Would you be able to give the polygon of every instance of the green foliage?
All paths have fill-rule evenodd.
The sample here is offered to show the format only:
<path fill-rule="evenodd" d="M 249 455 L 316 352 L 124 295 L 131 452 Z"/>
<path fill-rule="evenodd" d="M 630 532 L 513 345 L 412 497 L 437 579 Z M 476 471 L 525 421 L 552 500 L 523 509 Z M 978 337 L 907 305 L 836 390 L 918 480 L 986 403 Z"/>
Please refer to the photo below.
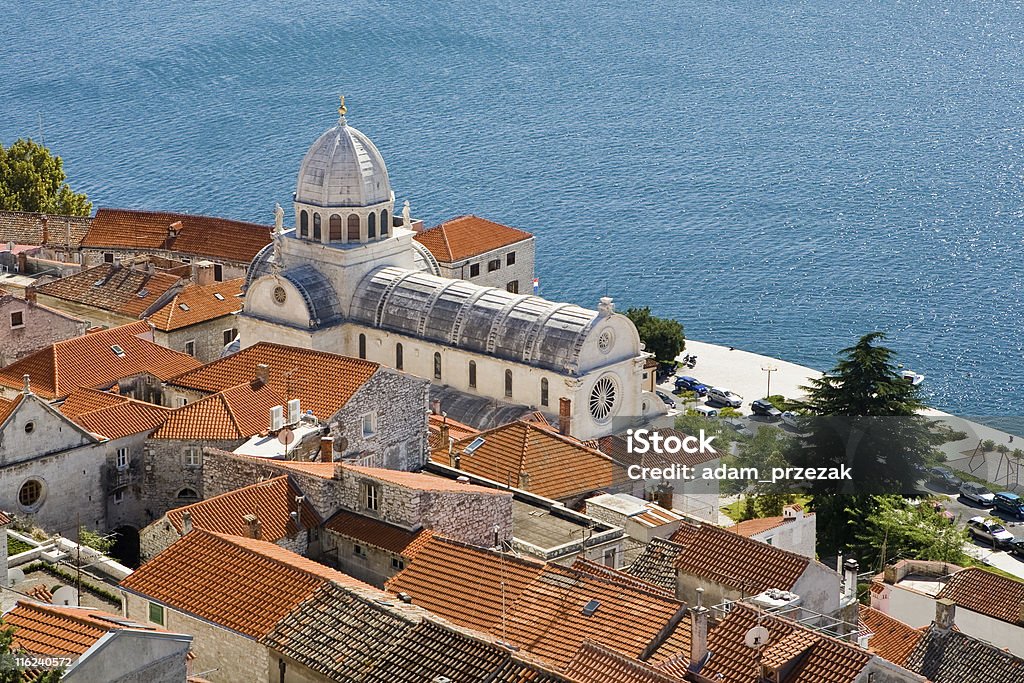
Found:
<path fill-rule="evenodd" d="M 764 398 L 776 408 L 784 412 L 792 409 L 793 403 L 786 400 L 784 396 L 776 394 Z"/>
<path fill-rule="evenodd" d="M 685 349 L 685 337 L 683 325 L 674 319 L 660 318 L 651 314 L 649 307 L 637 308 L 633 307 L 626 310 L 625 314 L 635 325 L 647 351 L 653 352 L 657 360 L 664 363 L 673 362 L 678 355 Z"/>
<path fill-rule="evenodd" d="M 102 535 L 83 526 L 79 529 L 78 541 L 80 544 L 98 551 L 105 554 L 110 551 L 114 544 L 114 539 Z"/>
<path fill-rule="evenodd" d="M 78 576 L 74 573 L 48 563 L 40 561 L 31 563 L 23 568 L 26 574 L 36 571 L 42 571 L 56 578 L 63 580 L 66 584 L 74 586 L 78 583 Z M 81 590 L 109 603 L 120 609 L 123 605 L 120 596 L 111 591 L 95 586 L 83 578 L 81 585 Z"/>
<path fill-rule="evenodd" d="M 928 500 L 914 506 L 900 496 L 876 496 L 874 509 L 860 527 L 851 529 L 855 544 L 854 549 L 861 561 L 871 567 L 881 569 L 883 562 L 889 564 L 903 558 L 908 558 L 948 562 L 962 565 L 968 560 L 963 548 L 967 531 L 945 518 Z"/>
<path fill-rule="evenodd" d="M 982 448 L 984 452 L 992 452 L 995 448 L 995 441 L 991 439 L 987 439 L 982 442 Z"/>
<path fill-rule="evenodd" d="M 6 149 L 0 143 L 0 210 L 35 212 L 63 215 L 88 216 L 92 206 L 85 194 L 73 192 L 67 183 L 61 157 L 53 155 L 47 148 L 29 139 L 19 139 Z"/>
<path fill-rule="evenodd" d="M 27 683 L 30 679 L 26 676 L 23 668 L 18 663 L 14 656 L 17 651 L 13 649 L 13 643 L 15 632 L 14 628 L 10 627 L 0 630 L 0 683 Z M 42 674 L 31 678 L 32 683 L 59 683 L 64 671 L 63 667 L 49 670 Z"/>
<path fill-rule="evenodd" d="M 33 547 L 27 543 L 19 540 L 8 534 L 7 540 L 8 556 L 12 556 L 24 552 L 30 551 Z"/>
<path fill-rule="evenodd" d="M 756 506 L 759 517 L 774 517 L 781 516 L 783 511 L 783 507 L 794 502 L 797 497 L 793 494 L 782 493 L 776 492 L 770 492 L 756 497 Z"/>

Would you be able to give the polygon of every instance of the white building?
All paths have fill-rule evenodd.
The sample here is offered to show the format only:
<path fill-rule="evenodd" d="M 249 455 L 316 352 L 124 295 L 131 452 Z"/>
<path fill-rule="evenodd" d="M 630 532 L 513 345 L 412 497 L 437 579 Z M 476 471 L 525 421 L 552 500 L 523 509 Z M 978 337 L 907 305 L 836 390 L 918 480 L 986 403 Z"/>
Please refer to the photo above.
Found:
<path fill-rule="evenodd" d="M 612 433 L 664 412 L 662 401 L 642 387 L 645 354 L 635 327 L 625 316 L 615 313 L 611 299 L 603 298 L 597 311 L 443 277 L 435 257 L 415 239 L 407 204 L 401 220 L 394 220 L 394 196 L 382 156 L 367 137 L 346 123 L 344 106 L 338 122 L 315 141 L 300 165 L 294 201 L 296 229 L 283 230 L 283 211 L 278 207 L 275 239 L 254 260 L 247 276 L 245 308 L 238 321 L 243 346 L 269 341 L 369 359 L 468 394 L 557 414 L 560 398 L 571 399 L 572 434 L 582 440 Z"/>

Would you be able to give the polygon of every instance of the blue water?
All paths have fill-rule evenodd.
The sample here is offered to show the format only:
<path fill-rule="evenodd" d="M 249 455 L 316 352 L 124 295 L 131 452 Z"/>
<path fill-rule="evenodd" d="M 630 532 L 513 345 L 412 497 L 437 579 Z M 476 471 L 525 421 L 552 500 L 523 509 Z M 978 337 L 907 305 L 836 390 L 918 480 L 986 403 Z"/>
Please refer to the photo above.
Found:
<path fill-rule="evenodd" d="M 685 323 L 688 335 L 826 368 L 837 351 L 868 330 L 883 329 L 907 365 L 924 374 L 934 405 L 974 414 L 1019 414 L 1021 401 L 1024 259 L 1024 4 L 1010 1 L 880 2 L 713 0 L 459 2 L 234 3 L 93 1 L 71 3 L 3 2 L 8 35 L 0 54 L 0 142 L 39 133 L 64 159 L 70 179 L 98 205 L 198 212 L 271 222 L 274 202 L 288 206 L 299 161 L 311 141 L 334 122 L 337 93 L 348 94 L 349 121 L 371 136 L 386 157 L 396 195 L 429 223 L 472 212 L 536 232 L 542 294 L 591 306 L 607 291 L 621 304 L 646 304 Z"/>

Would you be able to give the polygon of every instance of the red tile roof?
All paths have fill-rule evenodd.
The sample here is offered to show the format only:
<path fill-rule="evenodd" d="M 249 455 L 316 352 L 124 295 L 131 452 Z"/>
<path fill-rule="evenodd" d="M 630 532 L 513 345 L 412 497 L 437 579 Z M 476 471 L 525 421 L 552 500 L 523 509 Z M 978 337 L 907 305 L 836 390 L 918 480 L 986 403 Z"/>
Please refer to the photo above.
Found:
<path fill-rule="evenodd" d="M 973 611 L 1015 625 L 1021 625 L 1021 610 L 1024 603 L 1024 582 L 1002 576 L 978 567 L 961 570 L 952 575 L 935 599 L 952 599 L 958 607 Z"/>
<path fill-rule="evenodd" d="M 168 606 L 254 638 L 260 638 L 268 634 L 279 621 L 328 582 L 374 590 L 356 579 L 267 542 L 198 530 L 193 530 L 120 582 L 122 588 Z"/>
<path fill-rule="evenodd" d="M 259 251 L 271 241 L 271 226 L 250 223 L 222 218 L 173 213 L 101 208 L 97 212 L 91 226 L 82 242 L 82 247 L 99 248 L 106 247 L 131 250 L 164 249 L 200 257 L 229 260 L 248 263 Z M 170 238 L 171 224 L 179 224 L 176 237 Z"/>
<path fill-rule="evenodd" d="M 563 671 L 578 683 L 655 683 L 680 683 L 685 679 L 661 672 L 647 664 L 624 656 L 613 650 L 602 645 L 587 641 L 580 648 Z"/>
<path fill-rule="evenodd" d="M 245 515 L 254 515 L 259 521 L 261 532 L 261 540 L 274 543 L 281 539 L 317 526 L 322 522 L 312 505 L 304 499 L 301 505 L 296 503 L 296 499 L 304 494 L 288 480 L 287 475 L 254 484 L 196 503 L 171 510 L 166 513 L 166 518 L 178 532 L 182 532 L 184 513 L 189 512 L 194 529 L 246 537 L 250 528 L 244 519 Z M 291 512 L 298 512 L 298 526 L 291 518 Z"/>
<path fill-rule="evenodd" d="M 241 310 L 243 306 L 243 301 L 240 295 L 244 277 L 203 286 L 194 284 L 188 285 L 163 307 L 148 316 L 148 320 L 160 331 L 171 331 L 230 315 Z"/>
<path fill-rule="evenodd" d="M 95 644 L 97 640 L 110 631 L 128 628 L 150 630 L 160 630 L 128 621 L 119 615 L 84 607 L 66 607 L 19 600 L 11 611 L 2 617 L 2 626 L 15 628 L 12 647 L 36 654 L 55 656 L 79 656 Z"/>
<path fill-rule="evenodd" d="M 277 406 L 284 407 L 285 398 L 269 385 L 256 385 L 244 383 L 174 409 L 151 437 L 155 439 L 192 440 L 234 440 L 245 439 L 267 431 L 270 426 L 270 408 Z"/>
<path fill-rule="evenodd" d="M 80 415 L 120 405 L 133 399 L 116 393 L 89 388 L 80 387 L 74 389 L 59 406 L 60 412 L 66 416 L 73 419 Z"/>
<path fill-rule="evenodd" d="M 469 493 L 512 497 L 511 493 L 505 490 L 475 485 L 430 474 L 359 466 L 342 463 L 336 463 L 344 470 L 379 479 L 406 488 L 424 491 L 450 493 Z"/>
<path fill-rule="evenodd" d="M 7 400 L 9 399 L 0 398 L 0 426 L 2 426 L 21 402 L 23 394 L 18 394 L 13 399 Z"/>
<path fill-rule="evenodd" d="M 373 376 L 380 366 L 376 363 L 334 354 L 264 342 L 260 342 L 236 353 L 175 377 L 168 383 L 211 393 L 218 392 L 254 380 L 259 364 L 269 365 L 269 386 L 283 396 L 300 399 L 302 410 L 312 410 L 317 417 L 325 419 L 333 415 Z"/>
<path fill-rule="evenodd" d="M 8 513 L 4 512 L 5 511 L 0 510 L 0 526 L 4 526 L 10 524 L 13 520 Z"/>
<path fill-rule="evenodd" d="M 907 659 L 923 635 L 922 631 L 915 629 L 904 623 L 876 609 L 863 605 L 859 605 L 859 612 L 862 629 L 872 634 L 868 642 L 868 649 L 882 658 L 901 666 L 906 666 Z"/>
<path fill-rule="evenodd" d="M 472 215 L 454 218 L 430 229 L 415 234 L 415 239 L 426 247 L 439 262 L 452 263 L 476 256 L 532 238 L 533 234 Z"/>
<path fill-rule="evenodd" d="M 782 516 L 774 516 L 772 517 L 759 518 L 742 521 L 728 528 L 732 532 L 749 538 L 753 536 L 776 528 L 783 525 L 787 520 Z"/>
<path fill-rule="evenodd" d="M 346 510 L 342 510 L 329 519 L 323 526 L 328 530 L 370 546 L 412 559 L 426 544 L 432 534 L 429 530 L 421 529 L 412 531 Z"/>
<path fill-rule="evenodd" d="M 21 359 L 0 370 L 0 384 L 15 388 L 22 388 L 24 374 L 30 374 L 33 392 L 45 398 L 56 399 L 65 397 L 78 387 L 106 388 L 124 378 L 146 373 L 165 380 L 198 367 L 199 363 L 192 357 L 163 347 L 143 337 L 151 335 L 153 330 L 144 320 L 58 342 Z M 119 346 L 124 353 L 118 356 L 112 346 Z"/>
<path fill-rule="evenodd" d="M 553 499 L 560 499 L 593 491 L 613 485 L 619 473 L 615 463 L 605 455 L 584 445 L 577 440 L 524 421 L 517 421 L 456 441 L 452 452 L 460 454 L 460 468 L 471 474 L 520 488 L 521 474 L 528 475 L 527 485 L 522 487 L 533 493 Z M 445 465 L 451 464 L 447 446 L 434 450 L 430 457 L 433 461 Z M 462 452 L 477 437 L 485 441 L 469 455 Z"/>
<path fill-rule="evenodd" d="M 87 431 L 112 439 L 116 439 L 135 434 L 152 431 L 165 421 L 172 411 L 168 408 L 105 392 L 101 392 L 93 389 L 76 388 L 68 398 L 77 397 L 70 409 L 76 414 L 70 415 L 65 408 L 67 400 L 60 406 L 61 412 Z M 113 402 L 93 410 L 83 410 L 90 399 L 81 397 L 88 392 L 95 403 L 105 402 L 108 396 L 112 398 Z"/>
<path fill-rule="evenodd" d="M 145 265 L 125 266 L 118 264 L 103 264 L 42 285 L 37 288 L 38 294 L 132 318 L 138 318 L 162 300 L 169 291 L 184 284 L 183 277 L 163 272 L 147 273 Z"/>
<path fill-rule="evenodd" d="M 428 418 L 428 425 L 429 433 L 428 442 L 431 449 L 447 448 L 448 444 L 441 441 L 441 430 L 443 425 L 447 425 L 449 432 L 449 438 L 453 438 L 457 441 L 479 434 L 479 430 L 452 419 L 431 413 Z"/>

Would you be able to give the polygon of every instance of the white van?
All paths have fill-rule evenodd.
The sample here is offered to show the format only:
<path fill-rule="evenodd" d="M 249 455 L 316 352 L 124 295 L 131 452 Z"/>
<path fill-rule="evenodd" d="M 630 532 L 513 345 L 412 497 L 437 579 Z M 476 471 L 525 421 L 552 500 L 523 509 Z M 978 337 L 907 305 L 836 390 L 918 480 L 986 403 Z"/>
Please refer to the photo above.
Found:
<path fill-rule="evenodd" d="M 713 407 L 705 405 L 697 405 L 694 409 L 699 416 L 709 419 L 717 418 L 719 415 L 719 410 Z"/>

